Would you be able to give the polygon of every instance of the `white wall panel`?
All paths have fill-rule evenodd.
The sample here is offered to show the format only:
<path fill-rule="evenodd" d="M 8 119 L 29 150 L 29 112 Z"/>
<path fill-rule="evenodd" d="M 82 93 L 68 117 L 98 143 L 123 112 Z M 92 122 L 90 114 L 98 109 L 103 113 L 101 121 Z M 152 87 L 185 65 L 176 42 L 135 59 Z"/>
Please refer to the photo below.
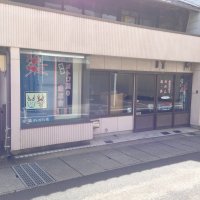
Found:
<path fill-rule="evenodd" d="M 39 128 L 31 129 L 27 129 L 21 130 L 20 134 L 21 136 L 21 142 L 20 149 L 23 149 L 36 147 L 45 146 L 49 145 L 66 143 L 82 141 L 87 140 L 91 140 L 93 137 L 93 128 L 91 122 L 86 124 L 67 125 L 63 126 L 55 126 Z"/>
<path fill-rule="evenodd" d="M 192 91 L 191 114 L 190 121 L 191 125 L 194 125 L 200 127 L 200 86 L 199 88 L 200 82 L 200 65 L 196 65 L 193 73 L 193 80 L 192 87 Z"/>
<path fill-rule="evenodd" d="M 21 138 L 20 131 L 20 70 L 19 49 L 17 48 L 11 48 L 10 51 L 10 71 L 12 72 L 11 75 L 11 149 L 14 150 L 18 150 L 20 147 L 20 136 Z"/>
<path fill-rule="evenodd" d="M 133 130 L 133 116 L 125 116 L 121 117 L 118 117 L 118 131 L 120 131 Z"/>
<path fill-rule="evenodd" d="M 200 50 L 200 38 L 186 35 L 166 32 L 125 25 L 97 20 L 78 17 L 60 13 L 55 13 L 43 10 L 31 8 L 22 7 L 14 5 L 8 5 L 5 3 L 0 3 L 0 46 L 11 46 L 15 47 L 57 51 L 101 55 L 150 59 L 182 61 L 200 62 L 200 58 L 199 54 Z"/>

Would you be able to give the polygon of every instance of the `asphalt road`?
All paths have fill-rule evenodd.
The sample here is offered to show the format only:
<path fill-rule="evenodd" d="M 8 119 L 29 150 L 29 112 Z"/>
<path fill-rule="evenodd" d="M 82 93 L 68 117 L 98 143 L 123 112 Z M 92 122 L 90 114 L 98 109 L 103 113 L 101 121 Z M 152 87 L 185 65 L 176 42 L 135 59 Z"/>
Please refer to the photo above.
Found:
<path fill-rule="evenodd" d="M 0 200 L 126 200 L 192 200 L 200 200 L 200 152 L 186 155 L 142 164 L 106 172 L 57 183 L 15 193 L 0 197 Z"/>

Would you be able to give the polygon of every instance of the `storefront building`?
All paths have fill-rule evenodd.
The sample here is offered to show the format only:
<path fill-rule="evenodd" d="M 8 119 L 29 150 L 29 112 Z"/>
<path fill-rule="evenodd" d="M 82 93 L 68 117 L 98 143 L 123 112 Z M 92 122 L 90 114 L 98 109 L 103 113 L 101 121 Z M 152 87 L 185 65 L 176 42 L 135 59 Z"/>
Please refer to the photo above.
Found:
<path fill-rule="evenodd" d="M 0 20 L 1 34 L 0 41 L 1 125 L 0 143 L 2 148 L 16 153 L 36 148 L 45 147 L 51 148 L 52 145 L 73 144 L 92 140 L 95 135 L 116 132 L 131 131 L 136 132 L 182 126 L 189 126 L 200 127 L 200 98 L 199 93 L 200 81 L 200 41 L 198 30 L 193 28 L 194 20 L 198 25 L 198 6 L 193 6 L 182 3 L 178 5 L 162 3 L 156 0 L 153 8 L 146 0 L 140 2 L 127 0 L 123 5 L 118 0 L 116 4 L 119 11 L 113 10 L 111 1 L 105 1 L 100 5 L 95 1 L 42 1 L 30 1 L 0 1 Z M 155 14 L 158 8 L 163 11 L 161 15 Z"/>

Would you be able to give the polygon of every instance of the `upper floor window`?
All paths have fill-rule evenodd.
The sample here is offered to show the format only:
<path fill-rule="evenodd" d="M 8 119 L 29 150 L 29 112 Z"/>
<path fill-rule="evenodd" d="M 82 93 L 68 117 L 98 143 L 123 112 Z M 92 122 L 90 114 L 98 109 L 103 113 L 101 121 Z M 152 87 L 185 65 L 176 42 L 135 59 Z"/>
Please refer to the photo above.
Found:
<path fill-rule="evenodd" d="M 50 8 L 60 10 L 62 10 L 62 0 L 56 0 L 58 1 L 50 0 L 45 0 L 44 2 L 44 6 Z"/>
<path fill-rule="evenodd" d="M 115 21 L 121 21 L 126 23 L 135 24 L 139 24 L 144 26 L 153 27 L 158 27 L 162 29 L 184 32 L 186 31 L 186 28 L 188 19 L 189 11 L 170 5 L 162 4 L 158 2 L 153 6 L 150 0 L 146 2 L 147 1 L 138 1 L 124 0 L 123 2 L 116 0 L 42 0 L 44 1 L 38 0 L 11 0 L 14 1 L 34 5 L 38 6 L 51 8 L 53 9 L 65 11 L 73 13 L 82 14 Z"/>

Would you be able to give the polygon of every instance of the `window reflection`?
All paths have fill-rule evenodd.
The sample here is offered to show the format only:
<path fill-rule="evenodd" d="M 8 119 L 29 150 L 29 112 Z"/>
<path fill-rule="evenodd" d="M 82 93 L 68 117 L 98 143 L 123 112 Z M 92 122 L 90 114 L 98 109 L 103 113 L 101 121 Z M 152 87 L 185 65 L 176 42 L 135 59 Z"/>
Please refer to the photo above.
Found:
<path fill-rule="evenodd" d="M 108 111 L 109 91 L 109 73 L 105 72 L 91 72 L 90 77 L 90 115 L 94 117 L 104 116 L 108 115 Z"/>
<path fill-rule="evenodd" d="M 191 76 L 187 75 L 177 75 L 176 77 L 175 94 L 175 103 L 174 107 L 175 111 L 189 111 L 190 99 L 190 94 L 191 80 Z"/>
<path fill-rule="evenodd" d="M 136 108 L 136 115 L 146 114 L 154 112 L 155 91 L 155 80 L 153 75 L 137 75 L 137 91 Z"/>
<path fill-rule="evenodd" d="M 124 74 L 112 73 L 111 76 L 111 85 L 110 104 L 110 110 L 111 114 L 117 114 L 128 113 L 132 113 L 132 109 L 133 89 L 133 76 L 129 74 Z"/>
<path fill-rule="evenodd" d="M 172 111 L 173 107 L 173 75 L 159 75 L 158 78 L 158 93 L 157 102 L 157 111 L 160 112 L 167 112 Z"/>

